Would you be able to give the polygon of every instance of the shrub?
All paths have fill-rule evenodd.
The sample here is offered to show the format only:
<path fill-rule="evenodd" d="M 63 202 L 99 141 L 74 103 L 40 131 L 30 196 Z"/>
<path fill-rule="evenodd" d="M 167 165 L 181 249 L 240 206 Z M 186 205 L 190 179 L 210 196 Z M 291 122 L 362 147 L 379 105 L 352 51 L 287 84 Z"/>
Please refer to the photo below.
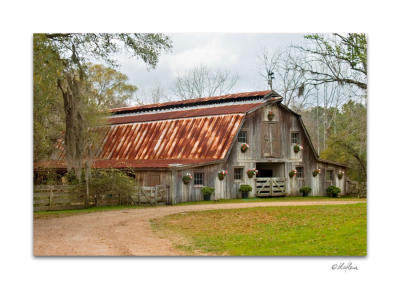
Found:
<path fill-rule="evenodd" d="M 242 193 L 242 197 L 245 198 L 249 197 L 248 196 L 248 194 L 252 189 L 253 188 L 249 185 L 244 184 L 240 185 L 239 191 Z"/>
<path fill-rule="evenodd" d="M 329 197 L 337 198 L 340 192 L 341 192 L 340 188 L 337 187 L 332 185 L 328 187 L 326 191 Z"/>
<path fill-rule="evenodd" d="M 67 183 L 71 185 L 76 185 L 80 182 L 79 181 L 73 170 L 71 170 L 67 172 L 64 176 L 66 180 Z"/>
<path fill-rule="evenodd" d="M 214 193 L 215 189 L 216 188 L 205 186 L 203 187 L 202 187 L 201 191 L 205 200 L 209 200 L 212 194 Z"/>
<path fill-rule="evenodd" d="M 309 196 L 307 195 L 312 191 L 311 187 L 303 186 L 305 187 L 301 187 L 300 190 L 299 190 L 303 197 Z"/>
<path fill-rule="evenodd" d="M 89 188 L 91 193 L 100 194 L 128 194 L 134 192 L 136 183 L 134 179 L 130 177 L 123 171 L 115 169 L 109 170 L 93 170 L 91 178 L 89 184 Z"/>
<path fill-rule="evenodd" d="M 244 184 L 240 185 L 239 191 L 242 192 L 248 192 L 252 191 L 252 187 L 249 185 Z"/>

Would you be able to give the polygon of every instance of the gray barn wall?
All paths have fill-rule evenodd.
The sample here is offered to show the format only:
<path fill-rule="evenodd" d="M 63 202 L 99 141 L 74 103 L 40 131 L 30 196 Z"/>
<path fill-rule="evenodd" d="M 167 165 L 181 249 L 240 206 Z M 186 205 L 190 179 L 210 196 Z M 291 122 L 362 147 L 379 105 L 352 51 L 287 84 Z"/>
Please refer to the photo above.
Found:
<path fill-rule="evenodd" d="M 186 186 L 182 180 L 183 174 L 189 173 L 204 172 L 204 185 L 216 188 L 213 199 L 228 199 L 241 198 L 239 188 L 241 184 L 251 185 L 253 189 L 249 196 L 255 196 L 255 177 L 251 178 L 247 177 L 247 170 L 255 168 L 257 163 L 263 163 L 264 168 L 272 168 L 274 177 L 284 177 L 286 181 L 287 193 L 291 195 L 297 195 L 301 186 L 308 186 L 312 188 L 311 196 L 326 196 L 326 189 L 329 184 L 325 181 L 325 169 L 334 169 L 334 185 L 339 186 L 344 193 L 345 176 L 340 181 L 337 177 L 337 172 L 345 168 L 319 162 L 315 157 L 313 151 L 301 124 L 298 116 L 276 104 L 259 109 L 247 115 L 242 128 L 247 131 L 249 149 L 243 154 L 240 149 L 240 143 L 235 139 L 226 161 L 221 163 L 201 167 L 172 171 L 155 171 L 137 172 L 138 183 L 145 185 L 149 183 L 149 177 L 145 174 L 160 174 L 160 180 L 162 184 L 169 184 L 175 192 L 175 203 L 204 200 L 201 191 L 202 186 L 194 185 L 194 179 Z M 291 143 L 291 132 L 300 132 L 300 143 L 304 149 L 298 153 L 294 153 Z M 289 178 L 289 171 L 296 168 L 296 166 L 304 166 L 304 179 L 294 178 Z M 270 126 L 276 129 L 271 130 L 271 147 L 265 147 L 264 132 Z M 241 180 L 234 180 L 234 168 L 243 168 L 243 176 Z M 224 180 L 219 180 L 217 175 L 219 170 L 227 170 L 228 174 Z M 268 121 L 266 114 L 270 109 L 276 114 L 273 121 Z M 321 168 L 321 174 L 316 177 L 312 177 L 312 171 Z M 272 155 L 264 155 L 271 148 Z"/>

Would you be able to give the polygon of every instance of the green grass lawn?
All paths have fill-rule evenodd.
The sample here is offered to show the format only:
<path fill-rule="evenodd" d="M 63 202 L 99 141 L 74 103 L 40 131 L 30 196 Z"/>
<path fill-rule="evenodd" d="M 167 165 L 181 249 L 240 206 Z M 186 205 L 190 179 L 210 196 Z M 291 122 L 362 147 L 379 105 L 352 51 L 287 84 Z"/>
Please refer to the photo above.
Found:
<path fill-rule="evenodd" d="M 360 201 L 361 200 L 367 200 L 365 199 L 345 197 L 337 198 L 333 198 L 321 196 L 310 196 L 308 197 L 275 197 L 259 198 L 237 199 L 218 200 L 214 201 L 201 201 L 185 202 L 176 204 L 176 206 L 192 205 L 205 204 L 214 204 L 233 203 L 237 203 L 258 202 L 266 202 L 289 201 L 340 201 L 345 200 L 349 201 L 354 200 Z"/>
<path fill-rule="evenodd" d="M 367 222 L 366 203 L 361 204 L 308 206 L 304 207 L 271 207 L 188 212 L 167 216 L 161 219 L 153 220 L 153 229 L 162 232 L 173 240 L 178 248 L 183 249 L 189 255 L 195 255 L 199 252 L 213 255 L 252 256 L 365 256 L 367 252 Z"/>

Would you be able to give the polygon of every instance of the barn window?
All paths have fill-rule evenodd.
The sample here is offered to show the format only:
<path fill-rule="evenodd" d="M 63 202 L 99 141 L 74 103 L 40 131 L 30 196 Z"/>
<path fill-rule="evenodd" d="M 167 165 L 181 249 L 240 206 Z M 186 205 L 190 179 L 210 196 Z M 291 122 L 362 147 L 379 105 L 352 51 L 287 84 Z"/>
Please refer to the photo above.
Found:
<path fill-rule="evenodd" d="M 296 175 L 297 178 L 304 178 L 304 167 L 300 166 L 298 167 L 296 167 L 297 174 Z"/>
<path fill-rule="evenodd" d="M 238 135 L 238 142 L 241 143 L 247 143 L 247 131 L 240 131 Z"/>
<path fill-rule="evenodd" d="M 327 170 L 326 173 L 326 180 L 329 181 L 333 181 L 334 178 L 333 177 L 334 175 L 333 170 Z"/>
<path fill-rule="evenodd" d="M 295 132 L 291 133 L 291 144 L 300 144 L 300 134 L 298 132 Z"/>
<path fill-rule="evenodd" d="M 243 177 L 243 168 L 234 168 L 234 180 L 241 180 Z"/>
<path fill-rule="evenodd" d="M 203 185 L 204 183 L 204 173 L 200 172 L 195 172 L 194 175 L 194 185 Z"/>

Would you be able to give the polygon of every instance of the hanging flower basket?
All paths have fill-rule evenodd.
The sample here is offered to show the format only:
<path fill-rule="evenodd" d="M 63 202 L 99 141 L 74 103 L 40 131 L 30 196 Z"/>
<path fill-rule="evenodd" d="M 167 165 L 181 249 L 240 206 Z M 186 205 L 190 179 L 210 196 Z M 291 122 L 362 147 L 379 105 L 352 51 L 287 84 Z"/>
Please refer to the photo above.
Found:
<path fill-rule="evenodd" d="M 219 180 L 223 181 L 222 180 L 224 179 L 228 172 L 227 170 L 221 170 L 219 171 L 218 172 L 218 176 Z"/>
<path fill-rule="evenodd" d="M 338 179 L 341 180 L 343 178 L 344 174 L 344 172 L 343 171 L 339 171 L 337 177 L 338 175 Z"/>
<path fill-rule="evenodd" d="M 246 143 L 243 143 L 241 146 L 241 150 L 243 153 L 247 151 L 249 147 L 250 146 Z"/>
<path fill-rule="evenodd" d="M 271 111 L 269 111 L 267 115 L 269 121 L 272 121 L 274 118 L 275 114 Z"/>
<path fill-rule="evenodd" d="M 302 150 L 303 150 L 303 147 L 301 145 L 297 144 L 295 144 L 293 148 L 294 152 L 297 153 Z"/>
<path fill-rule="evenodd" d="M 297 172 L 298 171 L 294 169 L 289 172 L 289 177 L 292 178 L 296 176 Z"/>
<path fill-rule="evenodd" d="M 321 170 L 319 169 L 317 169 L 313 171 L 312 174 L 315 178 L 319 173 L 320 175 Z"/>
<path fill-rule="evenodd" d="M 254 168 L 252 169 L 247 170 L 247 174 L 249 178 L 252 178 L 253 176 L 258 174 L 258 170 Z"/>
<path fill-rule="evenodd" d="M 189 184 L 192 179 L 192 175 L 190 173 L 186 173 L 182 178 L 183 183 L 187 185 L 188 184 Z"/>

